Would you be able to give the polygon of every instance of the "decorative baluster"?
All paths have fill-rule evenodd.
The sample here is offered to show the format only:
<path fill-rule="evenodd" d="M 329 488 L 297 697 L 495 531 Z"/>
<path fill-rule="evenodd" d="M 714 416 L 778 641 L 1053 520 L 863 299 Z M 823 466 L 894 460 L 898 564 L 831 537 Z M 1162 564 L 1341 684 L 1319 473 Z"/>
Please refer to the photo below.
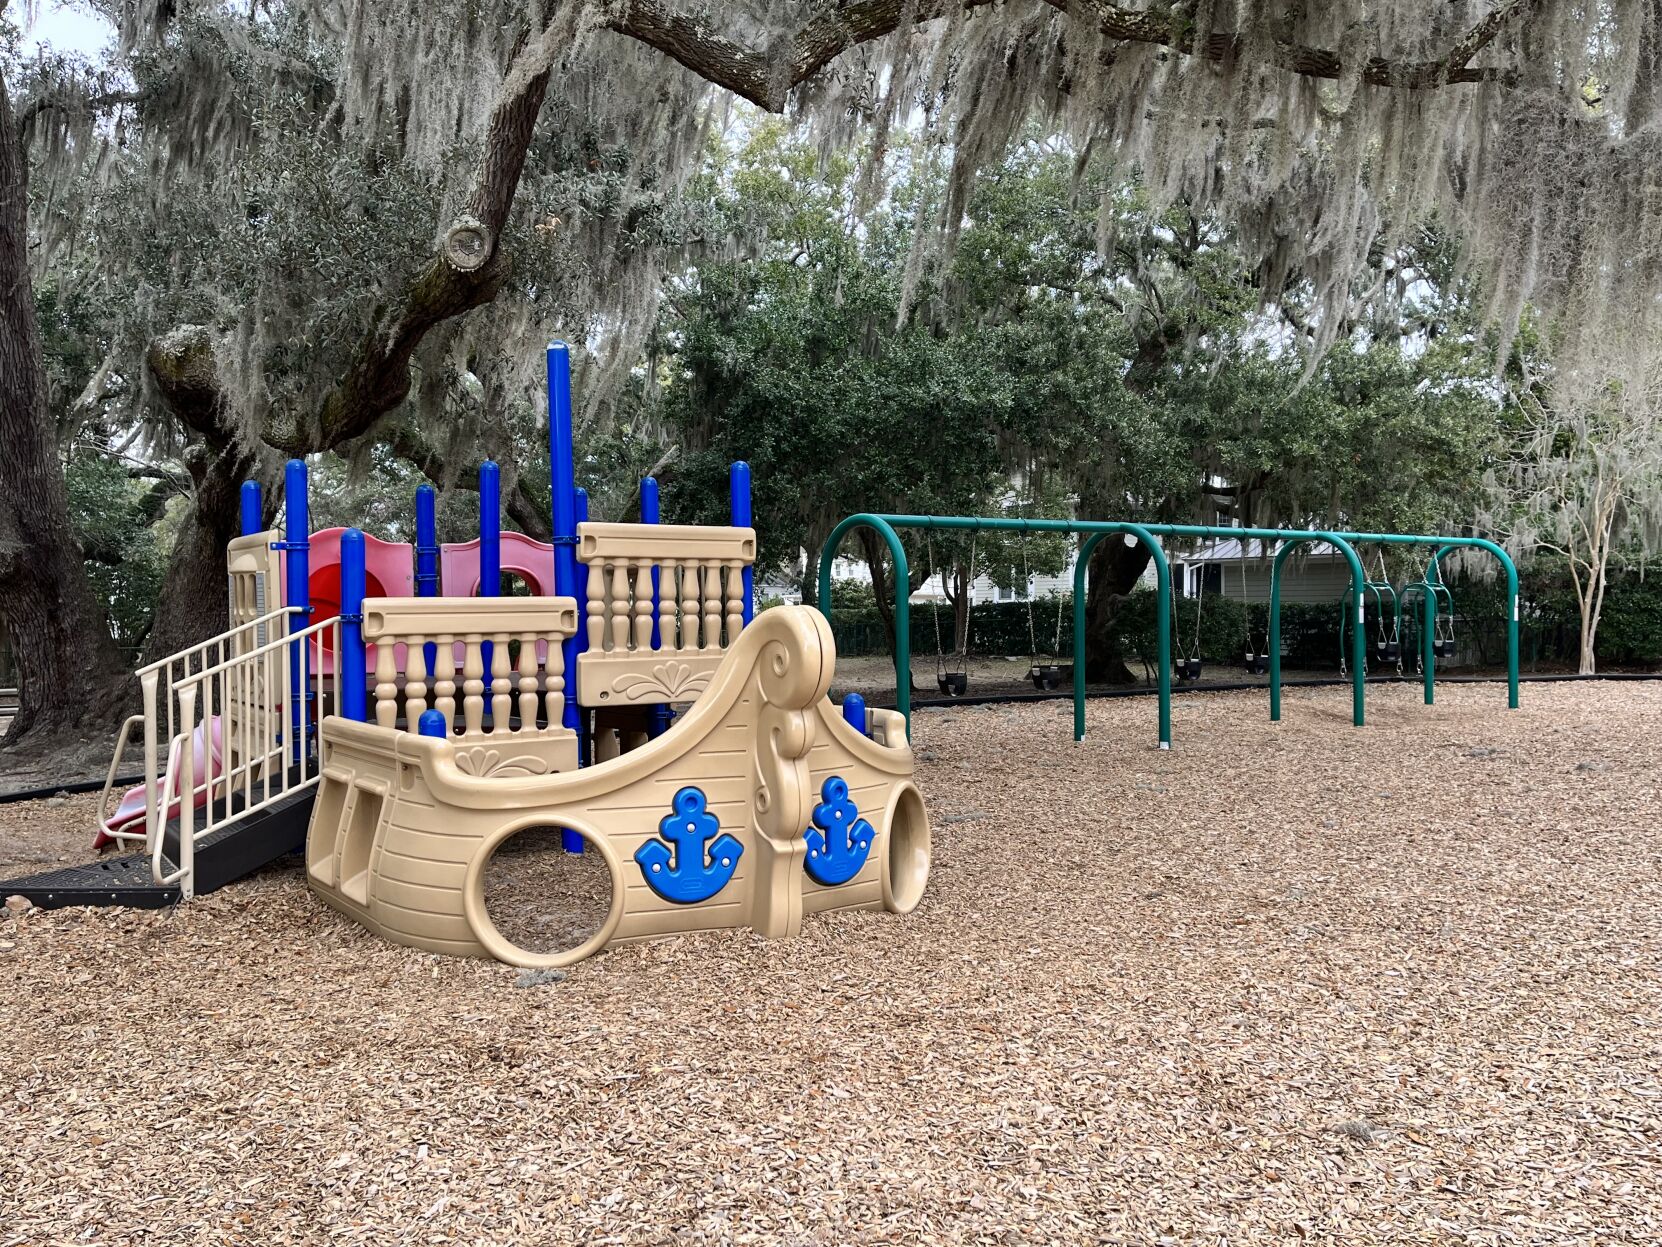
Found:
<path fill-rule="evenodd" d="M 517 682 L 520 725 L 522 731 L 535 731 L 537 726 L 537 636 L 533 633 L 520 633 L 517 638 L 519 646 L 517 670 Z M 558 648 L 558 641 L 550 640 L 550 648 Z"/>
<path fill-rule="evenodd" d="M 661 564 L 660 581 L 659 626 L 660 649 L 673 650 L 677 648 L 676 634 L 677 591 L 676 563 L 667 561 Z"/>
<path fill-rule="evenodd" d="M 382 643 L 376 646 L 375 684 L 375 718 L 378 726 L 389 729 L 395 727 L 397 715 L 397 673 L 394 647 L 389 639 L 383 638 Z"/>
<path fill-rule="evenodd" d="M 726 566 L 726 645 L 730 646 L 735 643 L 743 627 L 743 581 L 741 564 L 734 562 Z"/>
<path fill-rule="evenodd" d="M 551 632 L 548 636 L 547 652 L 545 663 L 545 715 L 549 730 L 559 730 L 563 723 L 565 696 L 564 660 L 561 635 Z"/>
<path fill-rule="evenodd" d="M 473 735 L 482 732 L 484 675 L 481 634 L 476 633 L 465 634 L 464 677 L 464 695 L 463 706 L 465 735 Z"/>
<path fill-rule="evenodd" d="M 629 648 L 630 626 L 629 585 L 628 580 L 629 563 L 626 559 L 612 565 L 609 609 L 611 613 L 610 623 L 611 647 L 612 651 L 623 651 Z"/>
<path fill-rule="evenodd" d="M 454 732 L 455 714 L 455 634 L 445 633 L 435 637 L 435 708 L 444 718 L 448 729 Z"/>
<path fill-rule="evenodd" d="M 692 650 L 698 648 L 699 627 L 699 567 L 697 561 L 690 561 L 682 567 L 681 585 L 682 591 L 681 628 L 678 647 L 683 650 Z"/>
<path fill-rule="evenodd" d="M 704 567 L 704 627 L 701 648 L 707 650 L 721 648 L 722 603 L 721 566 L 719 562 L 711 561 Z"/>
<path fill-rule="evenodd" d="M 412 730 L 410 725 L 418 725 L 421 714 L 425 711 L 427 693 L 425 651 L 426 637 L 420 634 L 409 637 L 407 645 L 405 699 L 405 718 L 406 730 Z M 391 649 L 389 644 L 382 648 Z M 435 656 L 435 667 L 438 660 Z"/>
<path fill-rule="evenodd" d="M 492 732 L 508 733 L 511 729 L 511 717 L 512 699 L 508 682 L 509 664 L 509 638 L 507 633 L 493 634 L 490 689 L 491 698 Z"/>
<path fill-rule="evenodd" d="M 653 621 L 652 586 L 652 564 L 650 560 L 641 560 L 636 567 L 633 610 L 634 618 L 633 648 L 642 653 L 650 651 Z"/>
<path fill-rule="evenodd" d="M 592 568 L 588 581 L 588 598 L 585 608 L 588 649 L 596 653 L 604 651 L 604 635 L 605 587 L 609 581 L 605 565 L 601 565 Z"/>

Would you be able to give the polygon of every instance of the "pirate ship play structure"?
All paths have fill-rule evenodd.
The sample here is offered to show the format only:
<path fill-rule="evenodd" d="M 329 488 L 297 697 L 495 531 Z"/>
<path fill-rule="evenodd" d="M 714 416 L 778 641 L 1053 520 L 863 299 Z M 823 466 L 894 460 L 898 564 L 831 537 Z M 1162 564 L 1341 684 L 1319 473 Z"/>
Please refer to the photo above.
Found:
<path fill-rule="evenodd" d="M 732 465 L 730 527 L 661 524 L 655 481 L 642 482 L 642 524 L 586 523 L 586 497 L 574 487 L 569 351 L 558 342 L 548 349 L 553 542 L 500 532 L 496 465 L 483 465 L 479 540 L 449 547 L 437 544 L 432 489 L 419 491 L 414 547 L 346 530 L 308 531 L 305 464 L 287 465 L 284 531 L 267 531 L 258 484 L 244 485 L 242 536 L 229 545 L 230 628 L 217 637 L 138 671 L 144 710 L 124 724 L 110 771 L 112 782 L 136 728 L 141 734 L 145 779 L 102 822 L 99 839 L 142 851 L 2 885 L 44 907 L 84 904 L 166 905 L 214 889 L 303 846 L 309 884 L 322 900 L 388 939 L 437 952 L 495 957 L 521 966 L 567 965 L 613 943 L 693 930 L 750 927 L 771 938 L 794 935 L 806 914 L 829 909 L 912 909 L 930 870 L 930 835 L 902 716 L 851 698 L 839 711 L 827 698 L 836 658 L 828 625 L 816 610 L 784 606 L 754 617 L 748 467 Z M 575 947 L 541 954 L 509 943 L 492 919 L 484 886 L 485 866 L 508 839 L 532 826 L 561 828 L 567 851 L 597 853 L 611 878 L 611 906 L 598 931 Z M 535 596 L 495 597 L 504 570 L 516 572 Z"/>

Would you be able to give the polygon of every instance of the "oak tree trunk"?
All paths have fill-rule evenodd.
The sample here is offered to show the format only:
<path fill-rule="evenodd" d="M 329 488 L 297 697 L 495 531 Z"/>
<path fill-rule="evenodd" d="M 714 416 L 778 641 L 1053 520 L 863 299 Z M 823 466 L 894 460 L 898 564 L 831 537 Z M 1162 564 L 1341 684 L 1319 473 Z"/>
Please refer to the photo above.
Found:
<path fill-rule="evenodd" d="M 47 406 L 42 346 L 34 303 L 27 254 L 27 164 L 8 87 L 0 75 L 0 462 L 5 466 L 0 490 L 0 619 L 12 639 L 21 705 L 5 737 L 6 746 L 112 716 L 122 697 L 122 674 L 102 611 L 92 591 L 70 523 L 65 482 Z"/>
<path fill-rule="evenodd" d="M 1137 678 L 1128 667 L 1122 643 L 1113 626 L 1120 607 L 1137 585 L 1153 557 L 1142 544 L 1126 545 L 1122 539 L 1110 535 L 1098 544 L 1091 557 L 1086 598 L 1086 680 L 1093 683 L 1136 684 Z"/>
<path fill-rule="evenodd" d="M 254 456 L 241 448 L 228 447 L 216 454 L 197 446 L 187 458 L 194 484 L 193 504 L 186 515 L 169 560 L 147 649 L 147 658 L 154 659 L 174 654 L 220 633 L 230 625 L 226 552 L 229 542 L 240 534 L 240 486 L 255 470 Z"/>

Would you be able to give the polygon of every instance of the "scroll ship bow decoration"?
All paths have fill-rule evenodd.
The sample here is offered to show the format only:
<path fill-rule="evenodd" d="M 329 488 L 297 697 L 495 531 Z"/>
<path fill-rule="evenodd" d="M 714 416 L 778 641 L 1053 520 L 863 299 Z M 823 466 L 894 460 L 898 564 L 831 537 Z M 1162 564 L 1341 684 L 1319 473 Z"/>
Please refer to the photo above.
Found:
<path fill-rule="evenodd" d="M 673 799 L 674 812 L 659 821 L 659 839 L 648 840 L 633 854 L 649 887 L 664 899 L 683 904 L 702 902 L 719 893 L 732 878 L 744 848 L 733 835 L 721 832 L 718 818 L 708 812 L 705 794 L 692 785 L 679 790 Z M 674 845 L 673 853 L 665 842 Z"/>
<path fill-rule="evenodd" d="M 816 882 L 828 886 L 840 885 L 852 879 L 864 865 L 876 834 L 870 822 L 860 817 L 855 803 L 850 799 L 848 783 L 834 774 L 824 781 L 821 792 L 822 800 L 814 809 L 812 817 L 813 825 L 804 835 L 809 849 L 804 869 Z"/>

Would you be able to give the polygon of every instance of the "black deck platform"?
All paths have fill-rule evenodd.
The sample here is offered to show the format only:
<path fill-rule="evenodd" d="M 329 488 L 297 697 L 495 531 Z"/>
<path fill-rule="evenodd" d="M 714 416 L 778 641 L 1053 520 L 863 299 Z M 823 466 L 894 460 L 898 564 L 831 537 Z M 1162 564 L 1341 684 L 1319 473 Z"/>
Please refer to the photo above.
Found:
<path fill-rule="evenodd" d="M 315 786 L 291 793 L 213 833 L 196 844 L 194 894 L 209 893 L 281 857 L 303 849 L 316 790 Z M 80 905 L 162 908 L 180 901 L 180 887 L 155 884 L 148 854 L 139 853 L 0 882 L 0 896 L 22 895 L 44 910 Z M 177 861 L 178 824 L 171 821 L 164 833 L 164 872 L 173 872 Z"/>

